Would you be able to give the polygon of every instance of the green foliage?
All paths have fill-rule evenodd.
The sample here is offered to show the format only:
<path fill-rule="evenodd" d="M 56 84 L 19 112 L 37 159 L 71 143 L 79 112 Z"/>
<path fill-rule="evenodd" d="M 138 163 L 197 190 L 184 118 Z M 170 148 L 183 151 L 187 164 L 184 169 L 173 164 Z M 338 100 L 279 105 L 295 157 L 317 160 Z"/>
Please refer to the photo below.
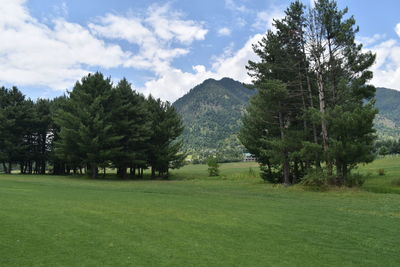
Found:
<path fill-rule="evenodd" d="M 311 170 L 301 179 L 300 184 L 313 190 L 318 191 L 322 191 L 327 190 L 327 189 L 332 182 L 332 177 L 328 176 L 326 172 L 321 169 L 317 170 Z"/>
<path fill-rule="evenodd" d="M 147 107 L 145 98 L 134 91 L 126 79 L 122 79 L 113 90 L 113 95 L 114 107 L 112 111 L 112 123 L 113 133 L 117 136 L 121 137 L 118 141 L 116 146 L 121 148 L 112 155 L 113 166 L 117 167 L 119 176 L 126 179 L 126 172 L 128 167 L 138 169 L 145 168 L 147 161 L 148 144 L 151 133 L 151 123 L 150 114 Z M 139 176 L 143 175 L 140 171 Z"/>
<path fill-rule="evenodd" d="M 86 76 L 76 83 L 72 91 L 66 96 L 56 98 L 52 101 L 39 99 L 35 102 L 28 99 L 15 87 L 11 89 L 0 87 L 0 156 L 1 170 L 10 174 L 16 164 L 19 164 L 21 173 L 46 173 L 46 169 L 55 174 L 85 173 L 91 174 L 94 179 L 98 177 L 99 168 L 104 170 L 109 167 L 116 168 L 119 176 L 125 179 L 128 167 L 132 176 L 142 176 L 144 170 L 151 166 L 154 174 L 157 170 L 160 176 L 167 176 L 170 168 L 180 168 L 183 164 L 186 154 L 182 152 L 181 142 L 177 140 L 183 130 L 182 122 L 175 109 L 169 104 L 152 98 L 148 99 L 132 90 L 131 86 L 126 79 L 122 79 L 117 86 L 113 86 L 110 79 L 97 72 Z"/>
<path fill-rule="evenodd" d="M 157 170 L 160 176 L 168 176 L 168 172 L 169 168 L 178 168 L 183 165 L 184 160 L 186 157 L 186 153 L 180 153 L 182 149 L 182 142 L 176 139 L 182 134 L 184 129 L 181 118 L 173 106 L 172 106 L 167 102 L 163 102 L 159 99 L 155 99 L 150 96 L 147 102 L 149 112 L 152 124 L 151 125 L 152 132 L 149 140 L 148 153 L 148 162 L 152 169 L 152 177 L 155 177 Z"/>
<path fill-rule="evenodd" d="M 208 172 L 209 176 L 219 176 L 219 166 L 218 159 L 215 157 L 211 157 L 207 159 Z"/>
<path fill-rule="evenodd" d="M 361 187 L 365 182 L 367 178 L 367 176 L 359 173 L 351 173 L 346 180 L 346 184 L 345 185 L 349 187 Z"/>
<path fill-rule="evenodd" d="M 399 104 L 400 100 L 400 91 L 383 88 L 377 88 L 376 93 L 376 101 L 375 106 L 379 111 L 379 115 L 375 122 L 375 126 L 380 139 L 400 139 L 400 118 L 399 116 L 400 112 L 400 108 Z"/>
<path fill-rule="evenodd" d="M 360 163 L 370 163 L 374 158 L 374 142 L 376 137 L 373 122 L 377 111 L 374 106 L 375 88 L 367 83 L 373 77 L 369 69 L 376 57 L 370 52 L 364 52 L 361 45 L 355 43 L 355 35 L 358 30 L 353 17 L 346 18 L 347 9 L 339 10 L 335 0 L 318 0 L 306 15 L 304 5 L 299 1 L 295 1 L 286 9 L 284 19 L 274 21 L 275 31 L 269 31 L 261 41 L 254 45 L 254 50 L 260 60 L 256 62 L 250 61 L 246 67 L 253 78 L 253 85 L 257 90 L 257 94 L 252 98 L 243 118 L 243 125 L 239 137 L 243 144 L 265 168 L 263 176 L 265 180 L 290 184 L 300 181 L 305 173 L 309 173 L 305 180 L 317 186 L 322 180 L 308 171 L 321 168 L 321 163 L 325 162 L 328 174 L 332 177 L 335 166 L 337 179 L 331 180 L 338 185 L 348 184 L 352 185 L 354 181 L 349 176 L 353 168 Z"/>
<path fill-rule="evenodd" d="M 233 161 L 242 161 L 244 149 L 237 137 L 241 124 L 240 118 L 243 112 L 245 106 L 248 102 L 250 96 L 254 94 L 254 90 L 250 90 L 246 88 L 240 83 L 229 78 L 224 78 L 218 81 L 211 79 L 206 80 L 201 84 L 195 87 L 187 94 L 176 101 L 173 105 L 182 118 L 185 129 L 182 136 L 183 146 L 193 158 L 193 162 L 205 162 L 209 156 L 218 153 L 222 162 Z"/>
<path fill-rule="evenodd" d="M 93 178 L 97 178 L 98 172 L 98 167 L 107 167 L 109 159 L 115 154 L 120 152 L 122 148 L 118 146 L 118 142 L 122 137 L 117 135 L 113 130 L 112 110 L 114 105 L 112 95 L 112 84 L 109 78 L 105 79 L 101 73 L 95 73 L 82 78 L 82 80 L 77 82 L 63 108 L 58 111 L 55 120 L 60 129 L 60 138 L 56 145 L 56 151 L 61 158 L 65 158 L 71 166 L 76 167 L 87 165 Z"/>

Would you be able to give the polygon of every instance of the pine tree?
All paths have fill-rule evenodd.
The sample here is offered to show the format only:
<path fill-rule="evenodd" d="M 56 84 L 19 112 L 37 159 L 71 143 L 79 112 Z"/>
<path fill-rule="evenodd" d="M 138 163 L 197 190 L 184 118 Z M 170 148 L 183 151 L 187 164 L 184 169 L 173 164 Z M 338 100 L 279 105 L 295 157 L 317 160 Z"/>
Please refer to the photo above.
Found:
<path fill-rule="evenodd" d="M 64 158 L 75 168 L 79 167 L 82 164 L 86 164 L 93 178 L 97 178 L 99 167 L 105 168 L 109 165 L 111 156 L 122 149 L 116 145 L 121 138 L 112 131 L 112 110 L 113 106 L 112 99 L 112 84 L 109 78 L 105 79 L 101 73 L 94 73 L 82 78 L 82 80 L 77 82 L 62 110 L 57 114 L 56 121 L 61 129 L 59 134 L 60 138 L 56 145 L 59 154 Z"/>
<path fill-rule="evenodd" d="M 113 102 L 114 107 L 112 111 L 113 131 L 116 136 L 120 136 L 121 138 L 118 142 L 118 146 L 122 148 L 112 155 L 113 165 L 118 168 L 118 175 L 123 178 L 126 178 L 126 169 L 130 166 L 133 176 L 137 169 L 139 177 L 143 174 L 142 169 L 145 167 L 147 159 L 146 154 L 146 144 L 150 137 L 150 124 L 149 115 L 144 97 L 138 94 L 132 90 L 131 85 L 126 79 L 122 79 L 118 84 L 113 91 Z"/>
<path fill-rule="evenodd" d="M 284 19 L 275 21 L 276 32 L 270 31 L 253 49 L 260 58 L 259 62 L 249 62 L 247 68 L 253 79 L 253 86 L 258 89 L 258 94 L 252 100 L 243 119 L 243 126 L 240 136 L 241 141 L 251 153 L 255 154 L 261 164 L 266 166 L 264 175 L 268 180 L 285 182 L 285 184 L 294 183 L 313 167 L 320 168 L 320 156 L 322 150 L 329 174 L 332 175 L 335 165 L 338 184 L 344 184 L 352 168 L 358 163 L 372 161 L 374 133 L 373 122 L 376 112 L 373 107 L 374 87 L 366 84 L 372 77 L 372 73 L 367 69 L 373 64 L 375 56 L 369 52 L 363 54 L 361 45 L 355 44 L 355 35 L 358 30 L 353 17 L 345 19 L 346 10 L 338 10 L 336 2 L 329 0 L 320 0 L 315 2 L 315 8 L 311 9 L 307 17 L 304 13 L 304 6 L 297 0 L 286 10 Z M 281 169 L 281 179 L 276 179 L 275 169 Z"/>
<path fill-rule="evenodd" d="M 157 170 L 160 176 L 167 176 L 170 168 L 177 168 L 181 167 L 186 156 L 184 153 L 181 153 L 182 142 L 176 139 L 182 134 L 183 130 L 182 121 L 179 115 L 176 111 L 174 107 L 167 102 L 163 102 L 159 99 L 154 99 L 151 95 L 147 100 L 151 120 L 152 124 L 151 127 L 152 130 L 151 137 L 148 143 L 148 162 L 151 167 L 151 171 L 153 179 L 156 175 Z"/>

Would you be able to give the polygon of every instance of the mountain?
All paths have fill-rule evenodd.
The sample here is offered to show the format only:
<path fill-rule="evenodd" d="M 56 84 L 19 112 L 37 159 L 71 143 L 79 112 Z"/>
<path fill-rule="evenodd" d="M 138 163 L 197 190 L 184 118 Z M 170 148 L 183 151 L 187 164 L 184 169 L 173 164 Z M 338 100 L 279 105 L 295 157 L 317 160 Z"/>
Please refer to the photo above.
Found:
<path fill-rule="evenodd" d="M 182 116 L 185 127 L 183 138 L 185 146 L 189 153 L 203 158 L 210 154 L 218 152 L 226 156 L 228 160 L 241 156 L 244 149 L 236 137 L 241 125 L 241 117 L 250 98 L 256 92 L 243 86 L 243 84 L 229 78 L 224 78 L 220 80 L 208 79 L 203 82 L 192 89 L 185 95 L 176 101 L 173 105 Z M 383 88 L 377 88 L 376 95 L 376 107 L 380 109 L 374 124 L 380 139 L 396 138 L 400 138 L 400 92 L 395 90 Z"/>
<path fill-rule="evenodd" d="M 393 138 L 400 139 L 400 91 L 384 88 L 377 88 L 376 93 L 376 102 L 375 106 L 379 109 L 379 113 L 376 118 L 375 123 L 375 128 L 377 129 L 378 135 L 381 139 Z"/>
<path fill-rule="evenodd" d="M 185 127 L 183 138 L 185 146 L 189 151 L 198 154 L 218 151 L 226 154 L 228 150 L 232 150 L 228 153 L 238 154 L 241 156 L 242 148 L 237 138 L 237 134 L 241 125 L 241 116 L 250 98 L 256 92 L 245 87 L 241 83 L 229 78 L 224 78 L 220 80 L 208 79 L 203 82 L 192 89 L 185 95 L 176 101 L 173 105 L 182 116 Z"/>

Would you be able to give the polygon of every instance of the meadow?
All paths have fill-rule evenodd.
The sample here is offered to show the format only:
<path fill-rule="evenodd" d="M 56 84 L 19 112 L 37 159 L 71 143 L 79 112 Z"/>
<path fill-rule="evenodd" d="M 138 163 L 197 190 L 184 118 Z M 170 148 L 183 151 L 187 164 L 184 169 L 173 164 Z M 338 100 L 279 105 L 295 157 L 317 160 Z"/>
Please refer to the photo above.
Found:
<path fill-rule="evenodd" d="M 203 165 L 192 165 L 173 172 L 170 180 L 143 181 L 93 180 L 83 177 L 0 175 L 0 265 L 7 266 L 217 266 L 397 266 L 400 261 L 400 186 L 395 182 L 400 176 L 399 158 L 385 158 L 359 168 L 360 173 L 370 174 L 363 188 L 355 189 L 334 188 L 326 192 L 309 191 L 300 186 L 284 187 L 264 183 L 258 176 L 256 163 L 233 163 L 221 165 L 221 177 L 207 177 L 207 167 Z M 377 171 L 383 168 L 386 175 L 379 176 Z"/>

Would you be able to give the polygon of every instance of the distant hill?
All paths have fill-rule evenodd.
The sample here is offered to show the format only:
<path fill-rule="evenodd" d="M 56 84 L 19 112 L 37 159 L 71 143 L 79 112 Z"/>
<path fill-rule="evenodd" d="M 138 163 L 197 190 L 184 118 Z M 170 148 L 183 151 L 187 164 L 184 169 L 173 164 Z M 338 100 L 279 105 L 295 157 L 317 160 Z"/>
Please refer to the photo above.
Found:
<path fill-rule="evenodd" d="M 376 95 L 376 102 L 375 106 L 379 109 L 379 113 L 375 121 L 375 128 L 377 129 L 378 135 L 381 139 L 392 138 L 400 138 L 400 91 L 384 88 L 377 88 Z"/>
<path fill-rule="evenodd" d="M 192 89 L 185 95 L 179 99 L 173 104 L 182 116 L 185 127 L 183 137 L 186 149 L 194 153 L 198 154 L 217 151 L 225 153 L 240 153 L 244 150 L 237 138 L 237 135 L 241 126 L 241 117 L 251 96 L 255 94 L 255 91 L 244 87 L 242 83 L 228 78 L 224 78 L 218 81 L 213 79 L 206 80 Z M 379 138 L 383 139 L 400 137 L 400 91 L 383 88 L 377 88 L 376 99 L 376 106 L 380 111 L 375 121 L 375 125 Z"/>
<path fill-rule="evenodd" d="M 192 89 L 185 95 L 179 99 L 173 104 L 177 110 L 182 116 L 185 127 L 183 137 L 186 148 L 192 151 L 203 151 L 227 149 L 236 149 L 240 144 L 236 137 L 241 125 L 241 117 L 246 105 L 248 104 L 250 97 L 256 92 L 243 86 L 243 84 L 230 78 L 224 78 L 220 80 L 208 79 L 203 82 Z"/>

